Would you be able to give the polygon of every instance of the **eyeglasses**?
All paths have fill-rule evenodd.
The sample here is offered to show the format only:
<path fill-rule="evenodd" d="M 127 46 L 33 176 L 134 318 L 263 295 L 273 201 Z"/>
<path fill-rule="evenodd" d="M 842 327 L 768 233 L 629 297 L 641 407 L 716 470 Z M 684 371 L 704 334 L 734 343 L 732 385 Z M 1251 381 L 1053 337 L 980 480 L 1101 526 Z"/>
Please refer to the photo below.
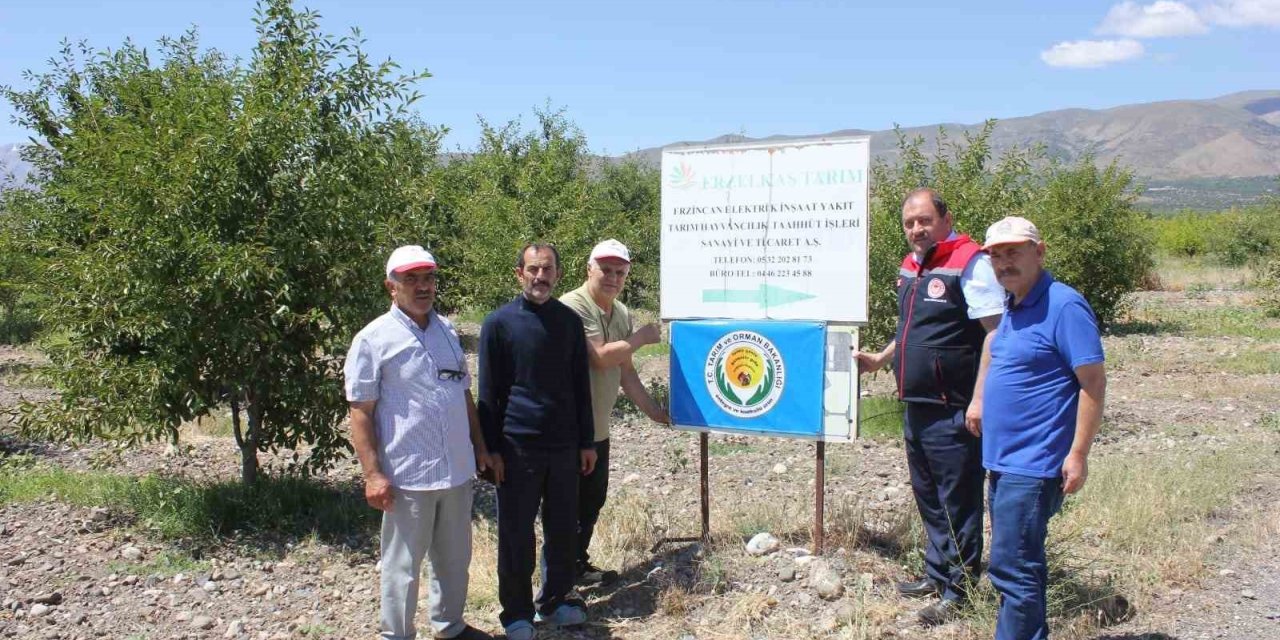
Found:
<path fill-rule="evenodd" d="M 448 369 L 438 369 L 438 380 L 457 381 L 462 380 L 466 374 L 464 371 Z"/>

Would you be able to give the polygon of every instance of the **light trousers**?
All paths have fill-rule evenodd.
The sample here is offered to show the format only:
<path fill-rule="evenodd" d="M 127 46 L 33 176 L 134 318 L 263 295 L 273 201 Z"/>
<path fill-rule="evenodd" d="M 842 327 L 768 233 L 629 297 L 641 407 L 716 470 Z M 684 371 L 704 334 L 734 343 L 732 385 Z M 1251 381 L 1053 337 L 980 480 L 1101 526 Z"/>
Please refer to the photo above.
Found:
<path fill-rule="evenodd" d="M 461 633 L 465 627 L 463 615 L 467 593 L 472 546 L 471 512 L 473 492 L 472 483 L 468 483 L 447 490 L 415 491 L 393 489 L 392 511 L 384 512 L 381 533 L 381 638 L 396 640 L 410 640 L 416 637 L 415 619 L 423 559 L 429 560 L 428 599 L 431 629 L 436 638 L 450 638 Z"/>

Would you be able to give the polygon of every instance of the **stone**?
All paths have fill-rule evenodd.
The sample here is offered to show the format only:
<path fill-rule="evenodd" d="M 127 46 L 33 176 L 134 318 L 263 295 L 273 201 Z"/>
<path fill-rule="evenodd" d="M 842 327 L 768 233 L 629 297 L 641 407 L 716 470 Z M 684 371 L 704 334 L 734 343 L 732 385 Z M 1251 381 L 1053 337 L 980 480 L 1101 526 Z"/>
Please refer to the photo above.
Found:
<path fill-rule="evenodd" d="M 808 581 L 820 598 L 827 600 L 833 600 L 838 598 L 844 593 L 844 586 L 839 573 L 828 564 L 827 560 L 819 559 L 811 564 Z"/>
<path fill-rule="evenodd" d="M 781 567 L 778 572 L 778 577 L 781 582 L 791 582 L 795 580 L 797 571 L 794 564 L 786 564 Z"/>
<path fill-rule="evenodd" d="M 850 601 L 846 599 L 840 602 L 836 609 L 835 614 L 836 619 L 842 624 L 848 625 L 854 620 L 857 615 L 857 607 Z"/>
<path fill-rule="evenodd" d="M 190 622 L 191 627 L 198 629 L 205 630 L 212 628 L 214 625 L 214 619 L 208 616 L 200 615 L 192 618 Z"/>
<path fill-rule="evenodd" d="M 1240 594 L 1242 598 L 1253 600 L 1257 598 L 1256 594 L 1253 590 L 1249 589 L 1244 589 L 1246 590 L 1242 590 Z"/>
<path fill-rule="evenodd" d="M 50 613 L 53 608 L 49 605 L 37 603 L 31 606 L 28 612 L 29 617 L 34 618 L 38 618 L 46 615 Z"/>
<path fill-rule="evenodd" d="M 60 604 L 63 600 L 63 595 L 59 592 L 50 592 L 35 596 L 31 601 L 35 603 L 49 605 L 55 605 Z"/>
<path fill-rule="evenodd" d="M 122 558 L 128 561 L 138 561 L 142 556 L 142 551 L 135 547 L 129 546 L 122 549 L 120 552 Z"/>
<path fill-rule="evenodd" d="M 773 466 L 772 471 L 775 474 L 781 475 L 787 473 L 788 469 L 786 465 L 782 463 L 778 463 Z"/>
<path fill-rule="evenodd" d="M 746 550 L 749 555 L 756 556 L 762 556 L 776 551 L 780 546 L 780 541 L 768 532 L 761 532 L 752 537 L 746 546 Z"/>
<path fill-rule="evenodd" d="M 243 631 L 244 624 L 242 620 L 237 619 L 232 621 L 228 626 L 224 634 L 224 637 L 229 638 L 233 638 L 239 636 Z"/>
<path fill-rule="evenodd" d="M 805 567 L 818 559 L 815 556 L 810 555 L 806 556 L 802 556 L 795 558 L 795 564 L 799 567 Z"/>

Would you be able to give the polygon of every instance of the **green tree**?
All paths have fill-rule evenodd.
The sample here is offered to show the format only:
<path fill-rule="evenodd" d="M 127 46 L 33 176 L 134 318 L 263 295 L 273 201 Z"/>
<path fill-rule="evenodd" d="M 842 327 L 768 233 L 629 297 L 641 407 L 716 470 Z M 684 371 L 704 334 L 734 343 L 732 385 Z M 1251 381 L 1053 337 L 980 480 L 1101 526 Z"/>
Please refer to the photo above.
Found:
<path fill-rule="evenodd" d="M 561 255 L 565 276 L 560 292 L 576 286 L 585 275 L 585 265 L 592 245 L 611 236 L 627 244 L 633 252 L 633 274 L 626 301 L 656 306 L 659 214 L 657 171 L 635 163 L 603 164 L 590 154 L 584 136 L 559 111 L 536 110 L 537 127 L 525 131 L 517 121 L 498 128 L 482 121 L 482 138 L 476 151 L 449 164 L 433 177 L 451 234 L 439 243 L 450 305 L 483 311 L 496 307 L 515 295 L 514 261 L 521 245 L 532 240 L 555 243 Z"/>
<path fill-rule="evenodd" d="M 901 201 L 910 190 L 923 186 L 935 187 L 949 203 L 958 232 L 969 234 L 980 243 L 988 225 L 1008 215 L 1024 216 L 1036 223 L 1049 245 L 1047 266 L 1058 278 L 1082 292 L 1104 326 L 1114 321 L 1122 311 L 1125 294 L 1136 290 L 1152 266 L 1149 226 L 1134 206 L 1136 191 L 1131 174 L 1115 165 L 1100 169 L 1089 156 L 1069 165 L 1047 160 L 1042 148 L 1007 150 L 995 161 L 989 141 L 996 121 L 988 121 L 983 129 L 954 142 L 941 130 L 938 135 L 938 152 L 930 158 L 922 151 L 923 139 L 898 136 L 899 157 L 895 164 L 877 163 L 872 167 L 869 292 L 870 322 L 862 338 L 867 345 L 881 346 L 893 336 L 898 313 L 894 282 L 907 247 L 901 227 Z"/>
<path fill-rule="evenodd" d="M 179 424 L 230 405 L 246 483 L 258 477 L 257 452 L 313 445 L 305 469 L 326 466 L 348 447 L 340 426 L 345 412 L 338 368 L 352 335 L 385 305 L 380 260 L 395 243 L 423 240 L 421 230 L 436 227 L 425 176 L 435 160 L 439 134 L 406 116 L 416 82 L 428 74 L 401 74 L 392 62 L 372 63 L 357 36 L 335 38 L 321 33 L 316 13 L 296 11 L 288 0 L 269 0 L 257 8 L 258 44 L 246 65 L 199 47 L 194 32 L 158 43 L 158 61 L 129 41 L 113 52 L 67 46 L 48 72 L 26 75 L 30 89 L 3 88 L 23 124 L 39 133 L 40 143 L 29 150 L 37 193 L 8 203 L 34 228 L 29 248 L 45 258 L 39 280 L 51 290 L 43 310 L 53 336 L 46 379 L 59 393 L 54 401 L 24 406 L 18 423 L 26 432 L 47 437 L 101 437 L 131 442 L 176 436 Z"/>

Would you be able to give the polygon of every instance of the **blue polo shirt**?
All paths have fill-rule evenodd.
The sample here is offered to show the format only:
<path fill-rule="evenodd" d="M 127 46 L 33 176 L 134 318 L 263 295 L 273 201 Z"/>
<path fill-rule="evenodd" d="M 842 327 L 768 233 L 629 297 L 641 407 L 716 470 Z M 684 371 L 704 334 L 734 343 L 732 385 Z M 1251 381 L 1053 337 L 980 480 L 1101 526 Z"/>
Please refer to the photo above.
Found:
<path fill-rule="evenodd" d="M 1080 386 L 1073 371 L 1080 366 L 1102 362 L 1104 357 L 1097 321 L 1087 301 L 1074 289 L 1056 281 L 1046 270 L 1021 303 L 1014 304 L 1011 295 L 1006 301 L 1006 309 L 991 344 L 991 358 L 983 393 L 983 466 L 992 471 L 1044 478 L 1058 477 L 1074 438 Z"/>

